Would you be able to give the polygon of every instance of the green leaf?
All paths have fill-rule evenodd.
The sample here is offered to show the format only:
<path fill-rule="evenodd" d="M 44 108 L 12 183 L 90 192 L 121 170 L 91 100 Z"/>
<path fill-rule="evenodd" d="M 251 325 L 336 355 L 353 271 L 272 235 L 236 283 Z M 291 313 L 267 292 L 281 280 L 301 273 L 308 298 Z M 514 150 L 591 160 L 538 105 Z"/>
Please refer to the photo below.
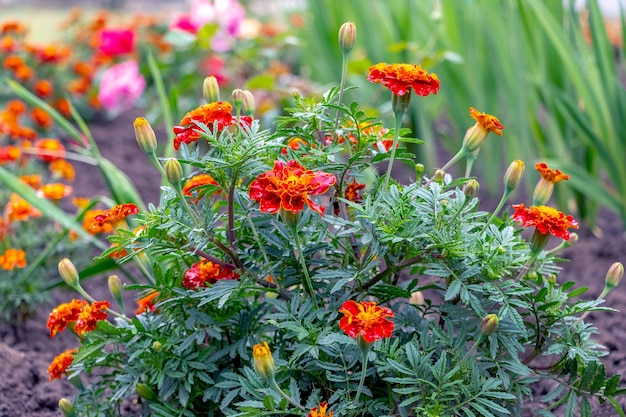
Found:
<path fill-rule="evenodd" d="M 246 85 L 248 89 L 260 89 L 273 90 L 275 83 L 275 78 L 270 75 L 265 75 L 261 74 L 253 77 L 247 80 Z"/>

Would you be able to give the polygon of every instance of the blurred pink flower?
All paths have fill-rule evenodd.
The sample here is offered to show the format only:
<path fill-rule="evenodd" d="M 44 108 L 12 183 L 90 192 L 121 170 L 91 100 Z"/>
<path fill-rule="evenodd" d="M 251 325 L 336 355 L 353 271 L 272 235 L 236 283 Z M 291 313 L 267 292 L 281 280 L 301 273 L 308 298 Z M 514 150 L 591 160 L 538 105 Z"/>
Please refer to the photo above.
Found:
<path fill-rule="evenodd" d="M 103 72 L 99 86 L 98 98 L 104 108 L 113 113 L 119 113 L 132 107 L 144 91 L 146 83 L 144 78 L 139 72 L 139 68 L 136 61 L 127 61 L 112 66 Z"/>
<path fill-rule="evenodd" d="M 193 34 L 197 34 L 198 28 L 191 20 L 191 16 L 188 14 L 177 14 L 169 24 L 169 30 L 178 30 L 186 32 Z"/>
<path fill-rule="evenodd" d="M 100 34 L 100 41 L 98 50 L 102 53 L 109 56 L 115 56 L 127 54 L 133 52 L 135 45 L 135 32 L 131 29 L 109 29 L 107 30 L 103 30 Z"/>
<path fill-rule="evenodd" d="M 200 68 L 203 73 L 207 76 L 213 75 L 216 79 L 219 85 L 226 85 L 230 80 L 225 73 L 225 60 L 218 55 L 212 55 L 200 62 Z"/>

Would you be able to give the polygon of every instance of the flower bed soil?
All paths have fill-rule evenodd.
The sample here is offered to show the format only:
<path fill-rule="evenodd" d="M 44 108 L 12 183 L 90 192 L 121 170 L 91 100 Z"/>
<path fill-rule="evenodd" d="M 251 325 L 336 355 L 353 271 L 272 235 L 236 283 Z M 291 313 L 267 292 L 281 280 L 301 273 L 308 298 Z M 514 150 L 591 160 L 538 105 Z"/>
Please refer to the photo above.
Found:
<path fill-rule="evenodd" d="M 73 292 L 60 290 L 55 292 L 49 306 L 40 310 L 37 317 L 29 321 L 24 329 L 16 336 L 9 326 L 0 326 L 0 417 L 40 417 L 63 416 L 57 407 L 58 398 L 71 397 L 75 391 L 72 385 L 65 379 L 48 382 L 47 368 L 51 360 L 62 351 L 77 346 L 76 339 L 68 332 L 61 333 L 51 340 L 46 327 L 47 314 L 54 305 L 71 300 L 76 296 Z M 623 226 L 616 215 L 602 210 L 597 223 L 603 233 L 601 238 L 594 236 L 586 225 L 581 225 L 579 242 L 562 253 L 564 257 L 570 260 L 563 265 L 563 270 L 558 279 L 563 282 L 571 280 L 590 288 L 584 298 L 591 299 L 598 296 L 602 290 L 606 271 L 612 263 L 618 261 L 626 264 L 626 241 Z M 103 155 L 127 173 L 137 187 L 145 202 L 158 203 L 160 177 L 145 155 L 140 151 L 136 143 L 132 126 L 134 118 L 141 115 L 139 111 L 130 111 L 112 123 L 102 120 L 91 122 L 91 129 Z M 626 283 L 622 284 L 609 295 L 606 305 L 624 311 L 620 313 L 593 314 L 588 318 L 598 326 L 599 332 L 595 339 L 607 347 L 610 353 L 604 360 L 608 373 L 618 373 L 626 371 L 626 325 L 622 315 L 626 313 Z M 80 164 L 76 164 L 77 177 L 74 184 L 75 196 L 88 196 L 107 191 L 104 182 L 95 167 Z M 98 299 L 110 299 L 105 277 L 89 280 L 84 286 Z M 616 412 L 609 406 L 594 402 L 592 415 L 596 417 L 615 416 Z M 548 383 L 538 386 L 538 392 L 547 392 L 552 388 Z M 626 398 L 620 398 L 620 404 L 626 407 Z M 157 130 L 157 136 L 163 140 L 165 135 Z M 620 385 L 626 385 L 624 379 Z"/>

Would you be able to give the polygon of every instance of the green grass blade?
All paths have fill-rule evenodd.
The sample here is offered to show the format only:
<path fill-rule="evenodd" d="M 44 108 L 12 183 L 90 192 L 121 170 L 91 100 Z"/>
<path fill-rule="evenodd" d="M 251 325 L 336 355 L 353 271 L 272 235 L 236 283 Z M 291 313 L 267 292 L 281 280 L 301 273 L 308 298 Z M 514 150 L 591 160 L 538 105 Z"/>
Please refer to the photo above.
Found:
<path fill-rule="evenodd" d="M 164 121 L 165 132 L 169 133 L 174 125 L 172 111 L 162 76 L 153 53 L 150 49 L 147 56 L 148 66 L 152 77 L 154 81 Z M 168 140 L 164 155 L 168 158 L 174 157 L 173 138 L 172 134 L 168 134 Z"/>

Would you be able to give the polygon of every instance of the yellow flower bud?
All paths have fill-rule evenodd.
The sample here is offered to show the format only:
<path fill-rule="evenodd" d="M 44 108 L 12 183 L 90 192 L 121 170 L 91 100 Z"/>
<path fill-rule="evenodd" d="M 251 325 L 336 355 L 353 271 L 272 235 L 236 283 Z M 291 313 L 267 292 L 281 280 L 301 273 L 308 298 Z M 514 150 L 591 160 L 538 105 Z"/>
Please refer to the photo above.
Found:
<path fill-rule="evenodd" d="M 121 282 L 118 276 L 116 275 L 111 275 L 108 279 L 108 286 L 110 291 L 113 296 L 113 297 L 117 298 L 122 296 L 122 291 L 123 287 Z"/>
<path fill-rule="evenodd" d="M 133 124 L 136 138 L 137 142 L 144 153 L 148 154 L 152 154 L 156 153 L 157 147 L 157 142 L 155 134 L 150 124 L 146 119 L 142 117 L 137 117 Z"/>
<path fill-rule="evenodd" d="M 464 186 L 463 188 L 463 192 L 467 198 L 472 198 L 476 196 L 478 192 L 479 188 L 479 183 L 478 181 L 474 179 L 470 179 Z"/>
<path fill-rule="evenodd" d="M 164 171 L 165 169 L 166 176 L 168 180 L 174 187 L 179 188 L 183 175 L 182 167 L 179 161 L 174 158 L 170 158 L 165 164 Z"/>
<path fill-rule="evenodd" d="M 605 287 L 610 290 L 618 286 L 624 274 L 624 268 L 623 264 L 619 262 L 614 262 L 611 266 L 608 271 L 605 278 Z"/>
<path fill-rule="evenodd" d="M 74 417 L 75 415 L 74 409 L 73 406 L 70 401 L 66 398 L 61 398 L 58 402 L 58 406 L 59 408 L 63 413 L 65 417 Z"/>
<path fill-rule="evenodd" d="M 340 27 L 338 35 L 338 42 L 343 54 L 349 54 L 353 48 L 355 43 L 356 37 L 356 25 L 352 22 L 346 22 Z"/>
<path fill-rule="evenodd" d="M 158 397 L 154 391 L 147 385 L 143 383 L 137 383 L 136 387 L 136 391 L 139 396 L 144 399 L 149 401 L 153 401 L 157 399 Z"/>
<path fill-rule="evenodd" d="M 274 360 L 270 349 L 267 342 L 263 342 L 263 344 L 258 344 L 254 345 L 253 349 L 253 353 L 254 367 L 257 373 L 261 376 L 268 379 L 273 378 L 274 374 L 275 368 Z"/>
<path fill-rule="evenodd" d="M 416 177 L 419 179 L 423 173 L 425 169 L 424 165 L 420 163 L 416 163 L 418 164 L 415 164 Z"/>
<path fill-rule="evenodd" d="M 504 183 L 507 191 L 509 192 L 517 188 L 520 183 L 524 173 L 525 167 L 524 162 L 520 160 L 516 160 L 511 163 L 506 172 L 504 176 Z"/>
<path fill-rule="evenodd" d="M 255 100 L 254 96 L 251 91 L 247 90 L 243 90 L 242 111 L 243 114 L 247 116 L 253 116 L 255 112 L 256 108 L 255 107 Z"/>
<path fill-rule="evenodd" d="M 77 270 L 73 263 L 67 258 L 63 258 L 58 264 L 58 270 L 61 277 L 65 283 L 69 286 L 73 288 L 77 286 L 79 282 L 79 275 Z"/>
<path fill-rule="evenodd" d="M 152 345 L 152 349 L 156 351 L 156 352 L 160 352 L 162 349 L 162 343 L 158 341 L 154 341 Z"/>
<path fill-rule="evenodd" d="M 541 177 L 534 190 L 533 195 L 533 205 L 536 206 L 546 205 L 550 199 L 553 192 L 554 187 L 554 183 Z"/>
<path fill-rule="evenodd" d="M 445 176 L 445 171 L 440 169 L 437 169 L 435 172 L 433 179 L 433 181 L 438 183 L 441 184 L 442 184 Z"/>
<path fill-rule="evenodd" d="M 489 314 L 482 319 L 481 326 L 481 333 L 486 336 L 489 336 L 495 333 L 499 320 L 497 314 Z"/>
<path fill-rule="evenodd" d="M 203 82 L 203 94 L 206 102 L 209 103 L 216 102 L 220 100 L 220 90 L 218 82 L 216 77 L 211 75 L 205 78 Z"/>

